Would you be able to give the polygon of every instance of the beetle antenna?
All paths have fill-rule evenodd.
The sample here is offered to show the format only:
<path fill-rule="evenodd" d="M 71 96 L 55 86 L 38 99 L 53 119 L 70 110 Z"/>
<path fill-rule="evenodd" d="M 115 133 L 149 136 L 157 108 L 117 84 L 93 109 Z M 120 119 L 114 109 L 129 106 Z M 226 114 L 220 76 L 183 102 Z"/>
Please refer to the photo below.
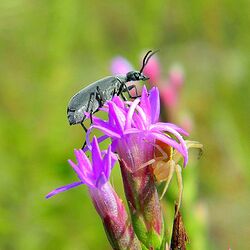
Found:
<path fill-rule="evenodd" d="M 151 50 L 147 52 L 143 59 L 143 65 L 146 65 L 146 61 L 148 56 L 149 56 L 152 51 Z"/>
<path fill-rule="evenodd" d="M 147 52 L 143 59 L 142 69 L 141 67 L 140 72 L 141 74 L 143 70 L 146 65 L 146 60 L 148 56 L 152 51 L 151 50 Z"/>
<path fill-rule="evenodd" d="M 145 64 L 146 65 L 151 57 L 160 50 L 157 50 L 153 52 L 152 51 L 151 55 L 148 56 L 146 61 Z"/>
<path fill-rule="evenodd" d="M 149 50 L 145 56 L 144 56 L 143 60 L 143 64 L 141 70 L 140 68 L 140 73 L 144 72 L 143 71 L 143 70 L 147 64 L 149 60 L 153 55 L 159 51 L 159 50 L 154 51 L 154 52 L 150 50 L 150 52 Z"/>

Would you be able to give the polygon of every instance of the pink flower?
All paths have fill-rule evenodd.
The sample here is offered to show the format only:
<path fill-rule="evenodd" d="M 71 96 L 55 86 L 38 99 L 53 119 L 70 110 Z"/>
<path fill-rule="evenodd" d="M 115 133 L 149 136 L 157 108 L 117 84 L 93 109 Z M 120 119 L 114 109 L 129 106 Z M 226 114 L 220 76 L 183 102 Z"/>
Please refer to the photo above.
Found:
<path fill-rule="evenodd" d="M 115 57 L 112 61 L 111 66 L 111 71 L 113 75 L 126 75 L 128 72 L 133 70 L 133 68 L 131 64 L 124 58 L 120 56 L 117 56 L 119 57 Z"/>
<path fill-rule="evenodd" d="M 77 164 L 69 160 L 70 165 L 76 173 L 80 181 L 58 188 L 48 194 L 45 198 L 49 198 L 61 192 L 63 192 L 77 186 L 84 184 L 88 186 L 89 192 L 93 203 L 104 224 L 105 230 L 113 249 L 129 249 L 138 250 L 142 248 L 135 234 L 124 205 L 110 184 L 109 179 L 111 170 L 115 162 L 113 153 L 111 151 L 111 147 L 108 148 L 107 152 L 103 155 L 99 148 L 96 137 L 94 137 L 90 149 L 92 156 L 92 163 L 82 150 L 75 150 L 75 155 L 77 160 Z"/>
<path fill-rule="evenodd" d="M 93 122 L 86 135 L 87 145 L 90 145 L 90 135 L 93 130 L 97 129 L 104 133 L 105 137 L 111 139 L 112 143 L 112 150 L 118 153 L 126 196 L 132 219 L 135 232 L 140 240 L 149 248 L 153 246 L 156 250 L 161 247 L 163 243 L 164 227 L 159 198 L 155 184 L 153 170 L 151 164 L 145 164 L 154 158 L 154 145 L 156 140 L 160 141 L 172 147 L 181 153 L 184 159 L 184 167 L 188 160 L 188 154 L 186 144 L 181 134 L 188 135 L 185 131 L 173 124 L 167 123 L 159 122 L 160 107 L 159 92 L 155 86 L 149 93 L 144 85 L 141 98 L 138 98 L 132 102 L 124 102 L 118 97 L 113 98 L 103 110 L 108 113 L 108 119 L 106 120 L 92 116 Z M 106 139 L 101 137 L 100 140 Z"/>

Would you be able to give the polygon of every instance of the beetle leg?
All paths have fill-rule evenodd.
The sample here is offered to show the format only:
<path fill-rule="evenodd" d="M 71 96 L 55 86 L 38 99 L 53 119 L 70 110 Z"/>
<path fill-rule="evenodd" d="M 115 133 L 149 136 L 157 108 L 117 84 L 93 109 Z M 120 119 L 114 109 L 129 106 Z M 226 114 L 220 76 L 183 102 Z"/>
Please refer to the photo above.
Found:
<path fill-rule="evenodd" d="M 121 95 L 122 92 L 124 92 L 124 84 L 125 86 L 127 85 L 123 83 L 117 78 L 121 85 L 120 86 L 118 89 L 117 94 L 117 96 Z"/>
<path fill-rule="evenodd" d="M 132 99 L 137 97 L 133 97 L 130 93 L 129 90 L 133 89 L 133 87 L 134 85 L 130 85 L 132 86 L 132 88 L 129 88 L 126 84 L 121 82 L 121 85 L 117 93 L 118 96 L 121 95 L 125 102 L 127 100 L 125 96 L 124 97 L 123 92 L 127 92 L 128 96 Z"/>
<path fill-rule="evenodd" d="M 87 133 L 87 129 L 83 123 L 82 121 L 81 123 L 80 123 L 85 132 L 86 133 Z M 82 150 L 86 145 L 86 139 L 82 147 Z"/>
<path fill-rule="evenodd" d="M 124 86 L 126 86 L 126 84 L 121 83 L 121 85 L 119 89 L 118 88 L 117 96 L 118 96 L 122 95 L 121 96 L 124 101 L 127 101 L 126 95 L 125 97 L 123 93 L 124 91 Z M 119 78 L 118 80 L 120 81 Z"/>
<path fill-rule="evenodd" d="M 122 87 L 122 92 L 127 92 L 127 93 L 129 97 L 129 98 L 134 99 L 138 97 L 139 97 L 137 91 L 136 86 L 134 85 L 130 85 L 129 87 L 125 84 L 123 84 Z M 129 91 L 134 88 L 135 88 L 136 90 L 136 96 L 132 96 Z"/>
<path fill-rule="evenodd" d="M 127 101 L 127 98 L 126 97 L 123 93 L 122 91 L 120 94 L 124 101 Z"/>
<path fill-rule="evenodd" d="M 86 140 L 85 140 L 83 145 L 81 149 L 83 150 L 85 148 L 86 144 Z"/>
<path fill-rule="evenodd" d="M 114 87 L 112 95 L 113 98 L 115 95 L 119 96 L 122 89 L 121 87 L 122 83 L 120 79 L 117 77 L 116 79 L 118 80 L 120 84 L 115 84 Z"/>
<path fill-rule="evenodd" d="M 90 95 L 89 101 L 88 104 L 86 111 L 86 112 L 90 112 L 93 108 L 93 102 L 96 95 L 95 91 L 94 93 L 93 91 Z"/>
<path fill-rule="evenodd" d="M 93 103 L 96 93 L 94 92 L 93 91 L 90 95 L 90 96 L 87 109 L 86 108 L 86 112 L 89 112 L 90 113 L 90 117 L 91 123 L 92 125 L 92 121 L 93 107 Z M 82 121 L 81 123 L 80 123 L 83 128 L 85 132 L 86 133 L 87 133 L 87 129 L 83 123 Z M 86 145 L 86 138 L 82 147 L 82 150 Z M 83 120 L 84 120 L 86 116 L 84 116 Z"/>
<path fill-rule="evenodd" d="M 93 122 L 93 110 L 91 110 L 90 113 L 90 119 L 92 125 Z"/>
<path fill-rule="evenodd" d="M 92 124 L 93 105 L 94 99 L 96 95 L 95 91 L 94 93 L 93 91 L 90 95 L 89 101 L 88 104 L 86 111 L 86 112 L 90 113 L 90 118 Z M 83 120 L 87 117 L 85 116 L 84 116 Z M 84 129 L 86 133 L 86 131 L 85 129 L 87 128 Z"/>
<path fill-rule="evenodd" d="M 130 98 L 134 98 L 134 99 L 142 96 L 138 95 L 138 91 L 136 85 L 129 85 L 131 86 L 127 86 L 127 87 L 129 91 L 133 89 L 135 89 L 136 94 L 137 95 L 133 97 L 132 95 Z"/>
<path fill-rule="evenodd" d="M 82 121 L 81 123 L 80 123 L 85 132 L 87 132 L 87 129 L 83 123 Z"/>
<path fill-rule="evenodd" d="M 124 93 L 124 84 L 126 87 L 126 84 L 121 81 L 118 77 L 116 77 L 117 81 L 118 79 L 119 85 L 116 85 L 116 88 L 114 90 L 114 95 L 117 94 L 117 96 L 120 96 L 123 91 Z"/>
<path fill-rule="evenodd" d="M 105 98 L 102 91 L 100 89 L 98 85 L 96 88 L 97 92 L 96 93 L 96 98 L 98 101 L 100 106 L 103 106 L 105 102 Z"/>
<path fill-rule="evenodd" d="M 112 99 L 116 94 L 117 92 L 115 87 L 112 93 Z"/>

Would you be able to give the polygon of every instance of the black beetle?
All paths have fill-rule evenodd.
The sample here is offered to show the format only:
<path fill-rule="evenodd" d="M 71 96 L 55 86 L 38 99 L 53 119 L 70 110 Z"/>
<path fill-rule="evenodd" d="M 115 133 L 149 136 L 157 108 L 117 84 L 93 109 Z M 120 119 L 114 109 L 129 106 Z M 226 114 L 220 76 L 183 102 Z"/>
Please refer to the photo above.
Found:
<path fill-rule="evenodd" d="M 70 125 L 81 124 L 85 131 L 87 130 L 83 123 L 86 117 L 84 112 L 90 112 L 90 118 L 92 114 L 98 111 L 99 108 L 102 107 L 107 100 L 111 100 L 114 95 L 121 95 L 124 100 L 126 99 L 123 93 L 127 92 L 130 98 L 135 98 L 139 96 L 138 95 L 134 97 L 130 95 L 129 91 L 134 88 L 136 89 L 135 85 L 127 86 L 126 84 L 127 82 L 143 80 L 144 81 L 149 79 L 148 77 L 144 76 L 142 72 L 151 57 L 157 52 L 148 51 L 144 58 L 142 67 L 140 71 L 129 71 L 126 75 L 114 76 L 109 76 L 92 83 L 86 87 L 81 90 L 73 96 L 69 102 L 67 109 L 67 114 Z"/>

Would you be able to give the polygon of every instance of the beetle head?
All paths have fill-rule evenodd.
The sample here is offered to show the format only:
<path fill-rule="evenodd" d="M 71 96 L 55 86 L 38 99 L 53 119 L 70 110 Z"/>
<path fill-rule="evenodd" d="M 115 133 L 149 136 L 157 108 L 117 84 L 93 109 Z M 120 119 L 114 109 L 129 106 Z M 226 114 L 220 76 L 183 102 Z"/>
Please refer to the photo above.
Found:
<path fill-rule="evenodd" d="M 147 52 L 143 59 L 143 63 L 141 68 L 140 71 L 132 71 L 128 72 L 126 76 L 127 78 L 127 82 L 132 81 L 137 81 L 142 80 L 144 81 L 150 79 L 147 77 L 142 73 L 150 58 L 157 52 L 158 52 L 158 50 L 153 52 L 153 50 L 152 52 L 151 50 Z"/>
<path fill-rule="evenodd" d="M 127 80 L 128 82 L 131 81 L 137 81 L 141 80 L 144 81 L 150 79 L 147 77 L 142 73 L 138 71 L 131 71 L 127 73 L 126 78 L 127 76 Z"/>

